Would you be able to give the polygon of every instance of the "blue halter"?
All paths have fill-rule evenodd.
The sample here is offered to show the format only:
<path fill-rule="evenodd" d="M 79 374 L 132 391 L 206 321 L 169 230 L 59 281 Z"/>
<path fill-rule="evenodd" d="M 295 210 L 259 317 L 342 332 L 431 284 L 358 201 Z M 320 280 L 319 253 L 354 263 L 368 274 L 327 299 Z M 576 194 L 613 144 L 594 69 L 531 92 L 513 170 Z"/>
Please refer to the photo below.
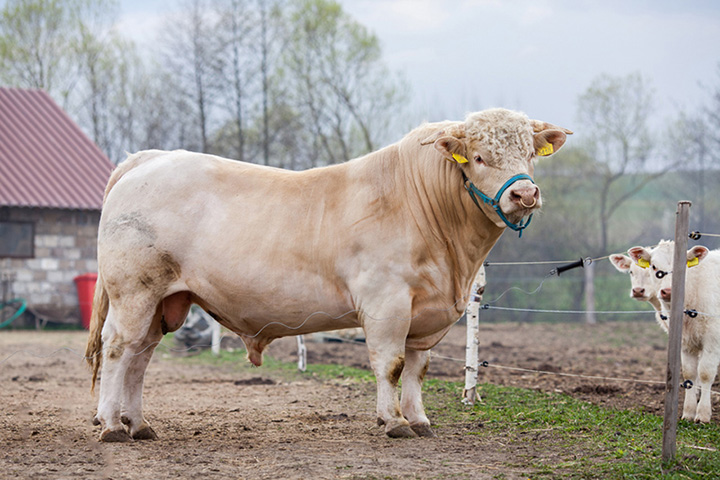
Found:
<path fill-rule="evenodd" d="M 528 180 L 534 184 L 533 178 L 526 174 L 519 174 L 515 175 L 505 182 L 505 184 L 499 189 L 494 198 L 490 198 L 478 189 L 468 178 L 465 173 L 461 171 L 463 178 L 464 185 L 469 194 L 476 205 L 481 208 L 477 198 L 478 195 L 483 202 L 489 204 L 495 211 L 503 222 L 514 231 L 518 231 L 521 239 L 522 231 L 530 224 L 532 217 L 531 213 L 524 224 L 522 220 L 516 224 L 510 222 L 506 217 L 502 211 L 499 204 L 500 199 L 505 190 L 517 181 L 523 179 Z"/>

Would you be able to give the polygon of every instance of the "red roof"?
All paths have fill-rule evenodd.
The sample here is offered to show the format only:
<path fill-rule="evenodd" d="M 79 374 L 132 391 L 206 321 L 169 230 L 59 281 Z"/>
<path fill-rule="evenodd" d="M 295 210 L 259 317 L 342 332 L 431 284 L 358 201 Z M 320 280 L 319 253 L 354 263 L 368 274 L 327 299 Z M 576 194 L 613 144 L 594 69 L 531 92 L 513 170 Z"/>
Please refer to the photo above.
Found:
<path fill-rule="evenodd" d="M 44 91 L 12 88 L 0 88 L 0 206 L 43 207 L 73 209 L 100 210 L 105 186 L 114 167 L 106 156 Z"/>

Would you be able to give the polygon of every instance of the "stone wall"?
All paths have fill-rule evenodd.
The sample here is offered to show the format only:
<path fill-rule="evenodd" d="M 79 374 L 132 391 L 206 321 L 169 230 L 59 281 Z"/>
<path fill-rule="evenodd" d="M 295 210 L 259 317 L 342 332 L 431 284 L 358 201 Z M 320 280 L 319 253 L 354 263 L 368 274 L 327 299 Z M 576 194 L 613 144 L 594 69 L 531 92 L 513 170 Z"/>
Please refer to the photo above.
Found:
<path fill-rule="evenodd" d="M 0 271 L 10 275 L 10 296 L 25 298 L 32 310 L 45 312 L 51 317 L 70 317 L 79 319 L 77 290 L 73 279 L 81 274 L 97 272 L 97 255 L 96 244 L 100 212 L 33 208 L 17 208 L 3 207 L 0 211 L 0 220 L 31 221 L 35 223 L 35 258 L 21 259 L 0 259 Z"/>

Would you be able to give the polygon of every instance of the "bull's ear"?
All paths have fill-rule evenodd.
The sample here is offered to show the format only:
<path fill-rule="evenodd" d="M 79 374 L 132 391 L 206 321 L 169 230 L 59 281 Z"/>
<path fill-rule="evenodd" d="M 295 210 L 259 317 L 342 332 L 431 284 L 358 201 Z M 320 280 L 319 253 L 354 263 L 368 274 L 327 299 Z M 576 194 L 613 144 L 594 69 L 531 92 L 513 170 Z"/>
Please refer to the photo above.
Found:
<path fill-rule="evenodd" d="M 551 129 L 549 130 L 544 130 L 538 133 L 534 134 L 534 145 L 536 156 L 548 156 L 558 151 L 564 144 L 567 137 L 565 131 L 557 129 Z"/>
<path fill-rule="evenodd" d="M 707 255 L 709 253 L 709 249 L 703 246 L 695 246 L 687 251 L 687 266 L 692 267 L 698 265 Z"/>
<path fill-rule="evenodd" d="M 443 129 L 437 131 L 421 141 L 421 145 L 426 145 L 431 144 L 435 142 L 440 138 L 444 136 L 451 136 L 457 139 L 465 138 L 465 125 L 462 123 L 455 123 L 457 124 L 450 125 Z"/>
<path fill-rule="evenodd" d="M 529 120 L 533 128 L 533 132 L 537 133 L 541 132 L 545 130 L 559 130 L 567 135 L 574 134 L 571 130 L 551 124 L 547 122 L 536 120 Z"/>
<path fill-rule="evenodd" d="M 609 259 L 614 266 L 619 271 L 624 273 L 629 271 L 632 264 L 632 259 L 627 256 L 620 254 L 614 254 L 609 257 Z"/>
<path fill-rule="evenodd" d="M 650 255 L 644 247 L 636 246 L 629 249 L 628 252 L 629 257 L 638 264 L 641 268 L 648 268 L 650 265 Z"/>
<path fill-rule="evenodd" d="M 452 136 L 442 136 L 434 141 L 434 148 L 443 155 L 444 158 L 450 161 L 456 161 L 459 163 L 467 163 L 468 161 L 465 156 L 465 146 L 463 142 Z"/>

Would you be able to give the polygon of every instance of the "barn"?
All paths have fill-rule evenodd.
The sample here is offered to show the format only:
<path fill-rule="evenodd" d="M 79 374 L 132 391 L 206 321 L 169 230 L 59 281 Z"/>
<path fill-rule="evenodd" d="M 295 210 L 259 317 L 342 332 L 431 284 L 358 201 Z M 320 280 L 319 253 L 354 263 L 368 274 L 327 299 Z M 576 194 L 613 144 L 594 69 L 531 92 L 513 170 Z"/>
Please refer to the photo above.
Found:
<path fill-rule="evenodd" d="M 28 307 L 26 313 L 15 321 L 12 325 L 35 324 L 39 327 L 49 322 L 80 324 L 79 302 L 75 278 L 87 278 L 97 271 L 96 240 L 104 189 L 114 165 L 45 91 L 0 87 L 0 268 L 3 300 L 19 297 L 25 299 Z"/>

